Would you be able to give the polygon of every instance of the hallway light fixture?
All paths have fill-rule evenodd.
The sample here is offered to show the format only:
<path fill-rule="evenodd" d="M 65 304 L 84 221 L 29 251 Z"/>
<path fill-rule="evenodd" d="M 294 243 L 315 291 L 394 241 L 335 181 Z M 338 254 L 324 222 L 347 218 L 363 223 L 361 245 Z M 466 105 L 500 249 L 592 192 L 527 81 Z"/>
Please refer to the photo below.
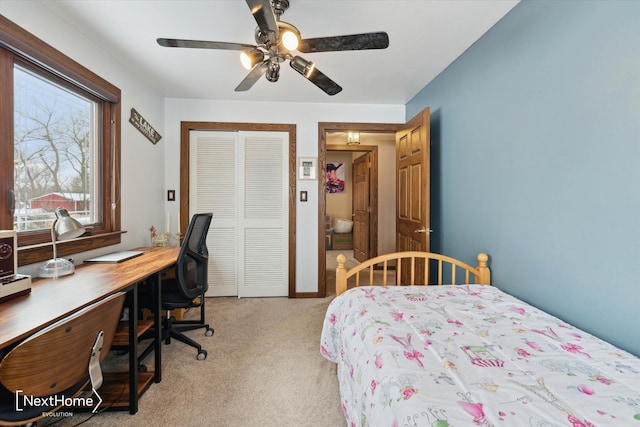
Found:
<path fill-rule="evenodd" d="M 347 145 L 359 145 L 360 143 L 360 136 L 359 132 L 351 131 L 349 131 L 347 135 Z"/>

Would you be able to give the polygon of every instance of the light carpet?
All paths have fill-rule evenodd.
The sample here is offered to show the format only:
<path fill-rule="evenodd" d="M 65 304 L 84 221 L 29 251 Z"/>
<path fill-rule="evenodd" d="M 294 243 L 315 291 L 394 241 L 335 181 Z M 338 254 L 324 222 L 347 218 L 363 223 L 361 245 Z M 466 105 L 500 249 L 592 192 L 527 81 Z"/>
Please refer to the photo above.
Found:
<path fill-rule="evenodd" d="M 163 344 L 163 363 L 162 382 L 152 385 L 140 399 L 138 414 L 118 411 L 104 412 L 91 417 L 86 413 L 77 413 L 68 418 L 47 421 L 46 425 L 71 426 L 83 423 L 88 426 L 135 426 L 154 425 L 177 426 L 252 426 L 274 427 L 293 426 L 336 427 L 346 425 L 342 412 L 334 365 L 321 356 L 319 348 L 320 335 L 325 312 L 331 298 L 305 299 L 271 298 L 206 298 L 207 320 L 215 330 L 213 337 L 205 337 L 202 329 L 187 333 L 201 343 L 208 352 L 208 357 L 203 361 L 196 360 L 196 350 L 176 341 L 167 346 Z M 127 355 L 110 357 L 123 360 L 111 360 L 108 365 L 126 364 Z M 153 355 L 146 361 L 153 369 Z"/>

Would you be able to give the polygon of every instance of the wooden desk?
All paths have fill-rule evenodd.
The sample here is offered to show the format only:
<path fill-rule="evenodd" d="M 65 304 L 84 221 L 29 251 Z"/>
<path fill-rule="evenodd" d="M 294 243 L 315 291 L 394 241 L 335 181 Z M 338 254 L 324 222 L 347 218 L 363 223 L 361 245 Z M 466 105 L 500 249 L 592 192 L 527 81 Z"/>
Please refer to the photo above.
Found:
<path fill-rule="evenodd" d="M 154 315 L 155 331 L 155 372 L 150 374 L 155 382 L 161 382 L 161 329 L 160 306 L 161 274 L 174 265 L 179 253 L 180 247 L 152 247 L 136 249 L 144 251 L 143 255 L 120 263 L 110 264 L 85 264 L 77 267 L 74 274 L 56 279 L 40 279 L 34 280 L 31 293 L 0 304 L 0 349 L 20 341 L 47 326 L 114 293 L 134 291 L 128 299 L 129 317 L 128 327 L 129 341 L 129 378 L 128 409 L 131 414 L 137 413 L 139 396 L 148 386 L 139 386 L 138 357 L 138 315 L 137 285 L 145 279 L 156 276 L 158 298 Z M 102 397 L 103 391 L 101 387 L 100 392 Z"/>

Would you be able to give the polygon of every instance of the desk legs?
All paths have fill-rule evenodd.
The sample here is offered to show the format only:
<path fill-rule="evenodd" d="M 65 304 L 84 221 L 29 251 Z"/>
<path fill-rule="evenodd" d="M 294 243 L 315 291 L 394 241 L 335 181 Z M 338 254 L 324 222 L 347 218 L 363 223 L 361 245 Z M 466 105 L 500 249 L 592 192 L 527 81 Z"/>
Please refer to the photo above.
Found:
<path fill-rule="evenodd" d="M 154 294 L 157 296 L 155 303 L 154 318 L 154 345 L 155 371 L 154 380 L 157 384 L 162 380 L 161 368 L 162 364 L 161 359 L 162 337 L 162 319 L 161 306 L 162 284 L 162 273 L 158 272 L 154 281 L 157 287 Z"/>
<path fill-rule="evenodd" d="M 126 347 L 128 351 L 128 373 L 110 373 L 110 380 L 112 384 L 128 381 L 128 393 L 116 390 L 112 388 L 107 391 L 104 386 L 102 390 L 105 394 L 113 409 L 128 409 L 131 414 L 137 413 L 139 398 L 148 388 L 152 382 L 159 383 L 162 378 L 162 315 L 161 311 L 162 272 L 156 272 L 147 278 L 152 280 L 136 283 L 129 288 L 126 308 L 129 312 L 127 324 L 127 332 L 122 331 L 120 338 L 114 338 L 114 347 Z M 155 296 L 149 307 L 153 310 L 153 322 L 138 318 L 140 302 L 139 297 L 140 286 L 154 286 L 147 294 Z M 154 353 L 154 372 L 147 372 L 142 362 L 153 351 Z M 140 341 L 153 337 L 152 342 L 141 351 L 139 347 Z"/>
<path fill-rule="evenodd" d="M 133 288 L 129 306 L 129 410 L 130 414 L 135 414 L 138 410 L 138 402 L 140 395 L 146 388 L 140 389 L 139 382 L 139 374 L 140 364 L 138 346 L 139 342 L 138 327 L 138 283 Z M 154 285 L 147 284 L 147 286 L 154 286 L 156 287 L 151 294 L 155 295 L 154 308 L 154 332 L 153 337 L 154 365 L 154 382 L 159 383 L 162 377 L 162 360 L 161 356 L 162 342 L 162 322 L 161 309 L 162 271 L 154 274 L 154 280 L 149 281 Z"/>
<path fill-rule="evenodd" d="M 130 414 L 135 414 L 138 410 L 138 324 L 138 284 L 136 284 L 132 290 L 129 305 L 129 390 L 129 410 Z"/>

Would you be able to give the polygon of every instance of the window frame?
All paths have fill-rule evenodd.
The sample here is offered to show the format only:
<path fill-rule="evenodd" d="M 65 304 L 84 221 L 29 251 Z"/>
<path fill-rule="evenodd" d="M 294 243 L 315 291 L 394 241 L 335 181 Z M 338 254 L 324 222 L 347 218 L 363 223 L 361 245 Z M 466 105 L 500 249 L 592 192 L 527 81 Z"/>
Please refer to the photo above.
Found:
<path fill-rule="evenodd" d="M 0 122 L 12 124 L 0 127 L 0 149 L 4 153 L 0 162 L 0 229 L 13 229 L 13 216 L 10 212 L 10 191 L 14 189 L 13 148 L 14 141 L 13 120 L 14 111 L 13 98 L 13 69 L 15 63 L 25 64 L 52 79 L 81 91 L 97 99 L 101 110 L 99 177 L 101 185 L 100 214 L 101 222 L 80 238 L 57 242 L 58 255 L 62 256 L 121 243 L 120 175 L 121 135 L 121 96 L 120 89 L 39 39 L 0 14 Z M 51 234 L 49 230 L 18 232 L 18 265 L 26 265 L 44 261 L 52 257 Z"/>

